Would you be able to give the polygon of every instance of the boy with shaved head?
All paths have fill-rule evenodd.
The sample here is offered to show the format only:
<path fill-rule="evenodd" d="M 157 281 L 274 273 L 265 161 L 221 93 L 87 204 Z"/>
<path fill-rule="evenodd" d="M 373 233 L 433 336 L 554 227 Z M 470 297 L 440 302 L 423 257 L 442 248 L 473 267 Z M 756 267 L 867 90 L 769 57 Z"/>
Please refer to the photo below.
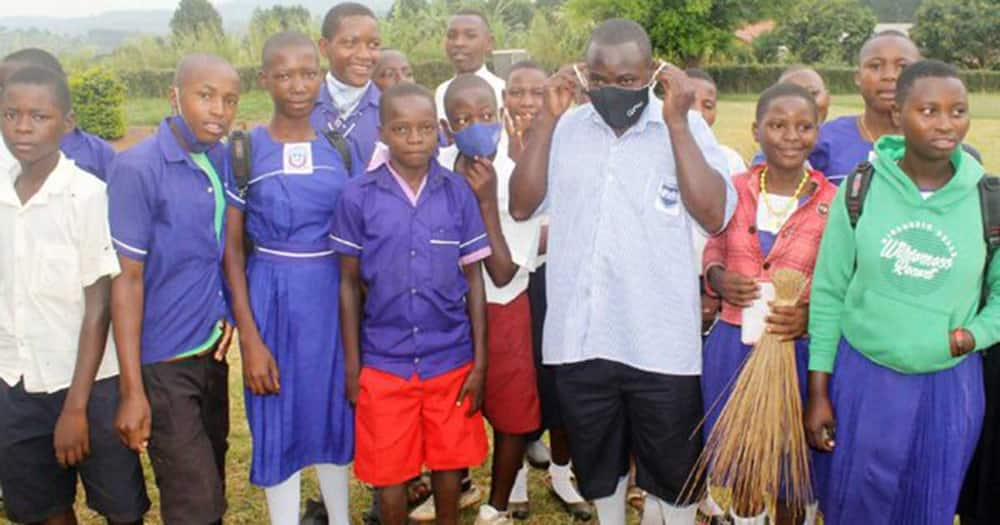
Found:
<path fill-rule="evenodd" d="M 585 54 L 586 66 L 565 67 L 547 84 L 544 110 L 533 122 L 532 135 L 511 179 L 511 212 L 515 219 L 531 217 L 545 200 L 550 218 L 548 261 L 548 300 L 543 353 L 545 363 L 554 367 L 563 419 L 569 432 L 571 455 L 582 495 L 594 500 L 602 525 L 625 524 L 625 496 L 630 455 L 635 456 L 638 486 L 648 493 L 643 524 L 693 523 L 697 505 L 682 499 L 682 489 L 700 452 L 700 440 L 691 438 L 702 417 L 699 378 L 701 366 L 698 266 L 691 250 L 675 248 L 691 245 L 692 222 L 711 234 L 725 228 L 737 202 L 719 147 L 704 120 L 693 110 L 694 88 L 683 70 L 652 60 L 650 39 L 643 28 L 631 20 L 613 19 L 600 24 L 593 32 Z M 583 85 L 591 102 L 568 112 L 579 83 Z M 650 87 L 658 81 L 666 91 L 662 102 L 650 96 Z"/>
<path fill-rule="evenodd" d="M 228 168 L 226 149 L 219 141 L 225 137 L 237 111 L 241 84 L 236 70 L 226 61 L 214 55 L 189 55 L 178 65 L 169 98 L 176 115 L 165 118 L 154 135 L 119 155 L 112 166 L 108 188 L 112 240 L 123 272 L 112 285 L 112 311 L 121 375 L 121 399 L 116 424 L 121 440 L 138 453 L 148 450 L 160 492 L 162 517 L 165 524 L 208 524 L 220 522 L 225 511 L 225 457 L 229 427 L 226 354 L 232 333 L 223 288 L 222 260 L 224 243 L 225 193 Z"/>

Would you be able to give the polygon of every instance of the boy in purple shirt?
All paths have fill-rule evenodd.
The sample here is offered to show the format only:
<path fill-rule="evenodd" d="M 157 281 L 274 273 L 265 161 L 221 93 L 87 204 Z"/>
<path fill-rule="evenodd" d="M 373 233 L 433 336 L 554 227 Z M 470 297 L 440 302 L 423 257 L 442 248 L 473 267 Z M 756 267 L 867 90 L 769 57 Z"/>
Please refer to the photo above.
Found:
<path fill-rule="evenodd" d="M 921 59 L 919 49 L 905 34 L 891 29 L 877 34 L 868 39 L 860 50 L 858 69 L 854 77 L 865 106 L 863 114 L 842 117 L 826 122 L 820 129 L 819 137 L 809 162 L 813 168 L 824 173 L 831 182 L 838 185 L 861 162 L 867 160 L 875 141 L 883 135 L 901 133 L 892 118 L 896 81 L 904 67 Z"/>
<path fill-rule="evenodd" d="M 236 113 L 240 94 L 239 75 L 227 61 L 212 55 L 190 55 L 179 63 L 169 101 L 178 115 L 165 118 L 155 135 L 119 155 L 112 167 L 108 189 L 111 235 L 123 272 L 112 284 L 112 316 L 120 368 L 121 400 L 115 424 L 123 442 L 138 453 L 148 449 L 161 497 L 161 514 L 166 525 L 220 523 L 225 510 L 225 457 L 229 427 L 226 352 L 232 331 L 224 295 L 222 268 L 228 158 L 225 146 L 221 144 Z"/>
<path fill-rule="evenodd" d="M 387 146 L 387 159 L 377 159 L 368 175 L 350 180 L 342 190 L 335 212 L 331 236 L 335 250 L 341 254 L 341 319 L 349 400 L 356 405 L 356 439 L 355 470 L 359 479 L 381 489 L 378 493 L 381 521 L 387 525 L 401 525 L 407 520 L 405 482 L 419 474 L 424 464 L 432 471 L 437 524 L 457 524 L 462 469 L 482 463 L 487 453 L 487 441 L 480 411 L 486 365 L 485 290 L 480 261 L 490 255 L 490 246 L 476 198 L 464 179 L 439 165 L 433 158 L 437 144 L 438 124 L 432 94 L 416 84 L 399 84 L 385 93 L 380 110 L 381 139 Z M 362 286 L 368 291 L 362 302 Z"/>
<path fill-rule="evenodd" d="M 313 126 L 318 132 L 336 131 L 347 140 L 351 156 L 351 175 L 363 174 L 373 154 L 378 137 L 380 91 L 371 79 L 380 56 L 381 40 L 376 16 L 368 7 L 354 2 L 345 2 L 335 6 L 328 11 L 322 23 L 322 37 L 319 42 L 320 51 L 328 59 L 329 69 L 314 108 L 311 120 Z"/>
<path fill-rule="evenodd" d="M 60 144 L 60 149 L 66 157 L 72 160 L 83 170 L 94 175 L 101 180 L 106 182 L 109 168 L 115 157 L 115 152 L 109 143 L 97 136 L 86 132 L 78 128 L 75 124 L 75 118 L 71 118 L 73 126 L 63 137 Z M 65 78 L 65 73 L 60 63 L 56 57 L 46 51 L 36 48 L 26 48 L 7 55 L 0 64 L 0 88 L 5 80 L 16 71 L 27 66 L 35 66 L 53 70 Z"/>

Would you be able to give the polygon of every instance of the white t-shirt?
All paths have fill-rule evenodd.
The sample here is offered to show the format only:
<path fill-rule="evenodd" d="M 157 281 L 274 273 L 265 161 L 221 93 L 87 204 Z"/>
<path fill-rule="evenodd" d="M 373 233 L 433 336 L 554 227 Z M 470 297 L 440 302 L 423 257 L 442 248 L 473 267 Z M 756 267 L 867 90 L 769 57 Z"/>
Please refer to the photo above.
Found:
<path fill-rule="evenodd" d="M 0 252 L 0 380 L 13 387 L 23 378 L 25 391 L 32 393 L 51 393 L 70 387 L 77 359 L 79 336 L 84 313 L 84 288 L 105 276 L 115 276 L 120 272 L 119 263 L 111 244 L 105 183 L 80 169 L 64 155 L 38 192 L 22 206 L 14 188 L 19 165 L 0 173 L 0 246 L 4 247 Z M 118 369 L 114 347 L 110 337 L 97 376 L 98 380 L 117 375 Z"/>
<path fill-rule="evenodd" d="M 491 72 L 484 65 L 474 73 L 486 81 L 493 89 L 496 97 L 498 106 L 503 106 L 503 91 L 505 88 L 505 81 Z M 455 77 L 440 84 L 435 91 L 435 100 L 439 118 L 446 118 L 444 103 L 444 98 L 446 91 Z"/>
<path fill-rule="evenodd" d="M 531 271 L 535 270 L 541 263 L 538 256 L 542 217 L 534 217 L 525 221 L 515 221 L 509 212 L 509 182 L 515 166 L 514 162 L 508 155 L 508 134 L 504 131 L 501 136 L 496 157 L 493 162 L 497 175 L 498 210 L 500 218 L 501 228 L 511 254 L 512 261 L 520 267 L 510 283 L 502 287 L 497 287 L 489 276 L 488 272 L 484 272 L 485 277 L 487 302 L 495 304 L 508 304 L 527 290 Z M 438 158 L 440 164 L 450 171 L 453 167 L 459 152 L 454 145 L 440 150 Z"/>

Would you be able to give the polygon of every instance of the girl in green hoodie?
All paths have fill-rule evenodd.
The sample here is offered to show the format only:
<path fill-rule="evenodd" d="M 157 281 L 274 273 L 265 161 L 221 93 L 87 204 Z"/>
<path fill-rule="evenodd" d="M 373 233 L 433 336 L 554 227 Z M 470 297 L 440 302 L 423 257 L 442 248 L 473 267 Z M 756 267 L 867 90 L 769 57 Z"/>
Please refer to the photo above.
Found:
<path fill-rule="evenodd" d="M 906 68 L 897 82 L 895 117 L 904 135 L 882 137 L 875 145 L 874 175 L 856 229 L 850 225 L 842 187 L 833 203 L 817 261 L 810 310 L 810 360 L 809 399 L 804 422 L 811 445 L 824 452 L 815 458 L 820 502 L 827 524 L 951 524 L 964 475 L 976 445 L 984 409 L 981 356 L 975 352 L 1000 341 L 1000 267 L 995 260 L 984 274 L 991 292 L 984 308 L 979 308 L 986 256 L 977 184 L 984 174 L 982 166 L 959 147 L 969 127 L 967 92 L 953 67 L 937 61 L 923 61 Z"/>

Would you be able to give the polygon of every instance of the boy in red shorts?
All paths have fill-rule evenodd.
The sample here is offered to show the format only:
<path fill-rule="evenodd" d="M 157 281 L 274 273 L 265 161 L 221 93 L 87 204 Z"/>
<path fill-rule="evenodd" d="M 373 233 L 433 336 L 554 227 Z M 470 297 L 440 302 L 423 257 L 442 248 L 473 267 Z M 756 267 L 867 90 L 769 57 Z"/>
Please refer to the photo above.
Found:
<path fill-rule="evenodd" d="M 341 254 L 341 321 L 345 352 L 348 398 L 356 407 L 356 476 L 379 489 L 380 519 L 386 525 L 402 525 L 407 519 L 406 481 L 418 475 L 425 464 L 432 472 L 437 524 L 457 524 L 462 469 L 482 463 L 487 453 L 487 442 L 480 409 L 486 366 L 485 291 L 480 262 L 492 252 L 477 201 L 467 182 L 432 159 L 437 148 L 437 117 L 432 94 L 415 84 L 400 84 L 383 93 L 380 107 L 381 139 L 387 146 L 387 158 L 375 159 L 367 176 L 350 180 L 341 192 L 335 212 L 331 236 L 336 251 Z M 362 286 L 367 287 L 366 299 L 362 303 Z"/>

